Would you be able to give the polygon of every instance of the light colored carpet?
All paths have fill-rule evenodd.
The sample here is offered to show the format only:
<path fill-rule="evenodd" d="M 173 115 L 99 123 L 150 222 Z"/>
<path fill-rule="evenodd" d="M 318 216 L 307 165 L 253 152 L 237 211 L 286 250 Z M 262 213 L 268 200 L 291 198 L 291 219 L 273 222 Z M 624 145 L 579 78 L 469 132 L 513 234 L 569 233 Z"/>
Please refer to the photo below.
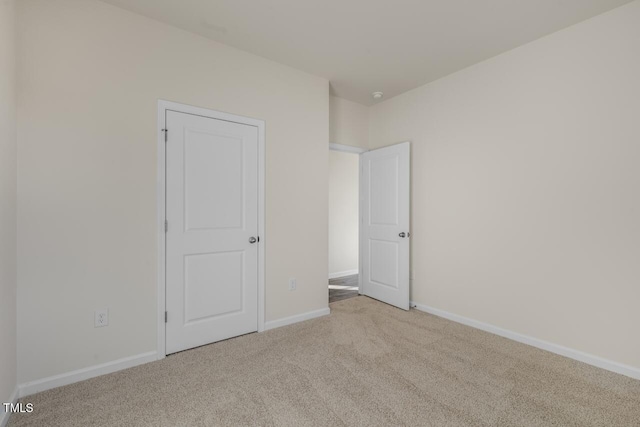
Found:
<path fill-rule="evenodd" d="M 10 426 L 195 426 L 240 425 L 304 426 L 311 425 L 389 426 L 412 425 L 459 426 L 640 426 L 640 382 L 427 314 L 412 310 L 407 313 L 363 296 L 332 303 L 329 316 L 258 334 L 252 334 L 177 354 L 160 361 L 30 396 L 22 400 L 34 404 L 34 413 L 12 416 Z"/>

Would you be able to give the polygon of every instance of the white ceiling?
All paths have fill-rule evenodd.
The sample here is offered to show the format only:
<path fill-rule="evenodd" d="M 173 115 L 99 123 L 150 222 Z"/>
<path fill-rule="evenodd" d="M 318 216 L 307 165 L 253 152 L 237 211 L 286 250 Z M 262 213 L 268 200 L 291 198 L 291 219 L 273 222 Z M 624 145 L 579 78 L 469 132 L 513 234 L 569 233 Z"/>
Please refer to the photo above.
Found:
<path fill-rule="evenodd" d="M 538 38 L 631 1 L 629 0 L 102 0 L 109 3 L 270 59 L 330 79 L 332 94 L 367 105 L 373 104 L 372 91 L 383 91 L 386 99 Z"/>

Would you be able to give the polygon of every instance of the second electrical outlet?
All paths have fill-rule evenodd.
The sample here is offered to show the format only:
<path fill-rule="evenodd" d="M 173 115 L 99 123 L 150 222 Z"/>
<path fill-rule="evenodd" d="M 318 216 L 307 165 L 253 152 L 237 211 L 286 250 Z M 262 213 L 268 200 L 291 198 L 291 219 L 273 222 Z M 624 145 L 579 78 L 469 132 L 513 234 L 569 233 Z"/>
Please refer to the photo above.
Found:
<path fill-rule="evenodd" d="M 297 286 L 297 280 L 294 278 L 290 278 L 289 281 L 289 290 L 292 291 L 296 290 Z"/>
<path fill-rule="evenodd" d="M 108 309 L 100 309 L 102 310 L 97 310 L 95 311 L 94 322 L 94 327 L 101 327 L 108 326 L 109 322 L 108 313 Z"/>

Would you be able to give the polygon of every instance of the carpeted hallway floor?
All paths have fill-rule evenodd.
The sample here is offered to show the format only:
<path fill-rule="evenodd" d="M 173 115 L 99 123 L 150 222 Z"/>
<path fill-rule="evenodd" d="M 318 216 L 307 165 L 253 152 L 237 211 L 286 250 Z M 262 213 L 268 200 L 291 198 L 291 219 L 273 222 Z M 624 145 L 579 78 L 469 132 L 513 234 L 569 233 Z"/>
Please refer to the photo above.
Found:
<path fill-rule="evenodd" d="M 418 311 L 405 312 L 364 297 L 357 297 L 331 304 L 332 315 L 259 334 L 252 334 L 177 354 L 160 361 L 27 397 L 22 401 L 34 403 L 34 413 L 13 415 L 9 426 L 182 426 L 249 425 L 298 426 L 320 425 L 387 426 L 416 425 L 455 426 L 640 426 L 640 382 Z"/>

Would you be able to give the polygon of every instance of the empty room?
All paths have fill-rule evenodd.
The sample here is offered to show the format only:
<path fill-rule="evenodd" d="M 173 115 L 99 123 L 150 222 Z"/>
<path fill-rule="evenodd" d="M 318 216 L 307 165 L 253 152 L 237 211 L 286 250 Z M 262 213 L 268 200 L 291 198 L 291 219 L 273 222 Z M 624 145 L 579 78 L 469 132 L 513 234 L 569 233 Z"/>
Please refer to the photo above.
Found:
<path fill-rule="evenodd" d="M 75 426 L 640 426 L 640 0 L 0 0 L 0 427 Z"/>

